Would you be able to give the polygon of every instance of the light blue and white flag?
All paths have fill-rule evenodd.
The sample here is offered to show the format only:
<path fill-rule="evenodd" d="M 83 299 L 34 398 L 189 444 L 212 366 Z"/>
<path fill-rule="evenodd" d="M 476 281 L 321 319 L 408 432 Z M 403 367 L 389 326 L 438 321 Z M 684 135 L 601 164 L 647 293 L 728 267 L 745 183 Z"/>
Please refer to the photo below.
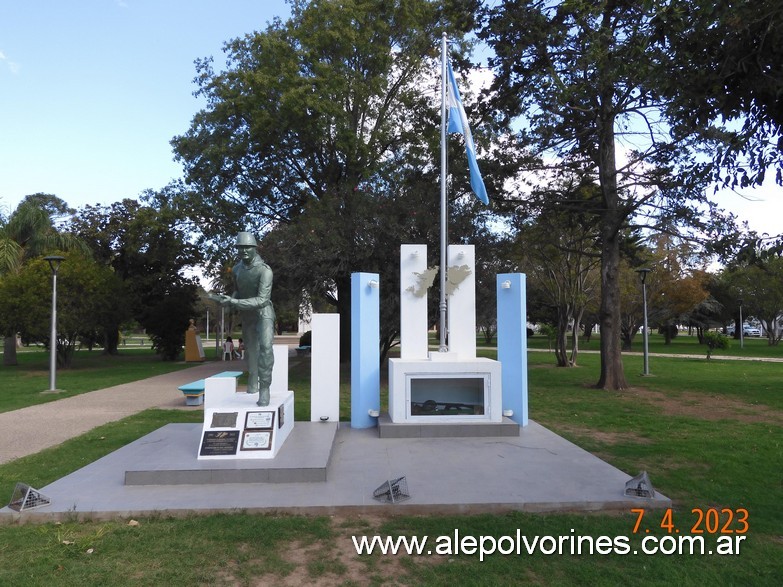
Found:
<path fill-rule="evenodd" d="M 450 63 L 447 60 L 447 68 L 448 82 L 447 87 L 448 131 L 452 133 L 460 133 L 464 136 L 469 167 L 471 186 L 477 198 L 484 204 L 488 204 L 488 196 L 477 163 L 475 147 L 465 111 L 463 106 Z"/>

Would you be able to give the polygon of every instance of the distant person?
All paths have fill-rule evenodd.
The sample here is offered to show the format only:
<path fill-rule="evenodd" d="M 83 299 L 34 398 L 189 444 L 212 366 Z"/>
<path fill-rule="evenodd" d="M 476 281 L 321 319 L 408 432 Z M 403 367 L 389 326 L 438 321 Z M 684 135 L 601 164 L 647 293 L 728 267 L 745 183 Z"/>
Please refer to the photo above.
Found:
<path fill-rule="evenodd" d="M 233 341 L 231 336 L 228 336 L 223 344 L 223 359 L 225 360 L 228 354 L 228 360 L 232 360 L 234 356 L 234 346 Z"/>

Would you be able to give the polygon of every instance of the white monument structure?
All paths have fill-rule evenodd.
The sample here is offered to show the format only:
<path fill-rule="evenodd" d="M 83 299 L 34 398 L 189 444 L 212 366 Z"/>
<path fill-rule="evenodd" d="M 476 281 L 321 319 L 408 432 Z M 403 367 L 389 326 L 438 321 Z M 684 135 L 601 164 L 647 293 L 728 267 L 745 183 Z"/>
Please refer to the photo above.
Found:
<path fill-rule="evenodd" d="M 233 377 L 213 377 L 205 379 L 204 420 L 198 455 L 198 460 L 221 459 L 271 459 L 275 457 L 294 427 L 294 409 L 293 392 L 288 389 L 288 345 L 273 345 L 274 362 L 269 405 L 261 407 L 256 404 L 256 395 L 237 391 L 237 380 Z"/>
<path fill-rule="evenodd" d="M 473 245 L 452 245 L 448 247 L 448 280 L 446 285 L 448 309 L 448 348 L 446 352 L 428 350 L 427 290 L 434 276 L 434 270 L 427 270 L 427 245 L 402 245 L 401 250 L 401 277 L 400 296 L 401 318 L 401 357 L 389 359 L 389 418 L 395 423 L 501 422 L 503 418 L 501 367 L 498 361 L 476 356 L 475 281 L 475 255 Z"/>

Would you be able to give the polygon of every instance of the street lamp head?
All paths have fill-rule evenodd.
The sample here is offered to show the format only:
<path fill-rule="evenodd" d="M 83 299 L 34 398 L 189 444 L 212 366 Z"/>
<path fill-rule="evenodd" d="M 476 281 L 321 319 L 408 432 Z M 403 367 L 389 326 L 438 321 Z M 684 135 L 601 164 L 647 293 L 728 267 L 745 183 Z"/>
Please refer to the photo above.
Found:
<path fill-rule="evenodd" d="M 642 284 L 644 284 L 646 279 L 647 274 L 652 270 L 649 268 L 639 268 L 634 270 L 638 273 L 639 273 Z"/>
<path fill-rule="evenodd" d="M 52 273 L 56 274 L 61 263 L 65 258 L 61 256 L 48 256 L 43 259 L 49 262 Z"/>

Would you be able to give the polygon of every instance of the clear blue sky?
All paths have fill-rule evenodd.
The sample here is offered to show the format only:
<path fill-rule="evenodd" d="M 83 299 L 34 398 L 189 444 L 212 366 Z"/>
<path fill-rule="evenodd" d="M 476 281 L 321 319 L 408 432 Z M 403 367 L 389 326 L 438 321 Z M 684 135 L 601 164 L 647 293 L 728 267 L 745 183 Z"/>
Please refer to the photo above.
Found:
<path fill-rule="evenodd" d="M 5 213 L 11 212 L 25 195 L 40 192 L 55 194 L 74 207 L 97 203 L 109 204 L 127 197 L 136 198 L 144 189 L 159 189 L 182 175 L 181 166 L 174 162 L 169 140 L 187 130 L 194 114 L 205 105 L 194 97 L 195 59 L 214 55 L 216 69 L 223 69 L 223 42 L 264 28 L 276 16 L 287 19 L 291 11 L 284 0 L 0 0 L 0 205 Z"/>
<path fill-rule="evenodd" d="M 216 69 L 222 69 L 223 42 L 264 28 L 276 16 L 286 20 L 291 11 L 283 0 L 0 0 L 0 207 L 8 214 L 25 195 L 40 192 L 56 194 L 74 207 L 97 203 L 109 204 L 127 197 L 136 198 L 144 189 L 159 189 L 183 174 L 180 166 L 174 162 L 169 140 L 187 131 L 191 118 L 204 104 L 193 97 L 194 59 L 214 56 Z M 748 193 L 762 201 L 747 201 L 731 193 L 722 197 L 719 204 L 751 222 L 752 228 L 777 234 L 783 230 L 783 190 L 769 182 L 765 189 Z"/>

